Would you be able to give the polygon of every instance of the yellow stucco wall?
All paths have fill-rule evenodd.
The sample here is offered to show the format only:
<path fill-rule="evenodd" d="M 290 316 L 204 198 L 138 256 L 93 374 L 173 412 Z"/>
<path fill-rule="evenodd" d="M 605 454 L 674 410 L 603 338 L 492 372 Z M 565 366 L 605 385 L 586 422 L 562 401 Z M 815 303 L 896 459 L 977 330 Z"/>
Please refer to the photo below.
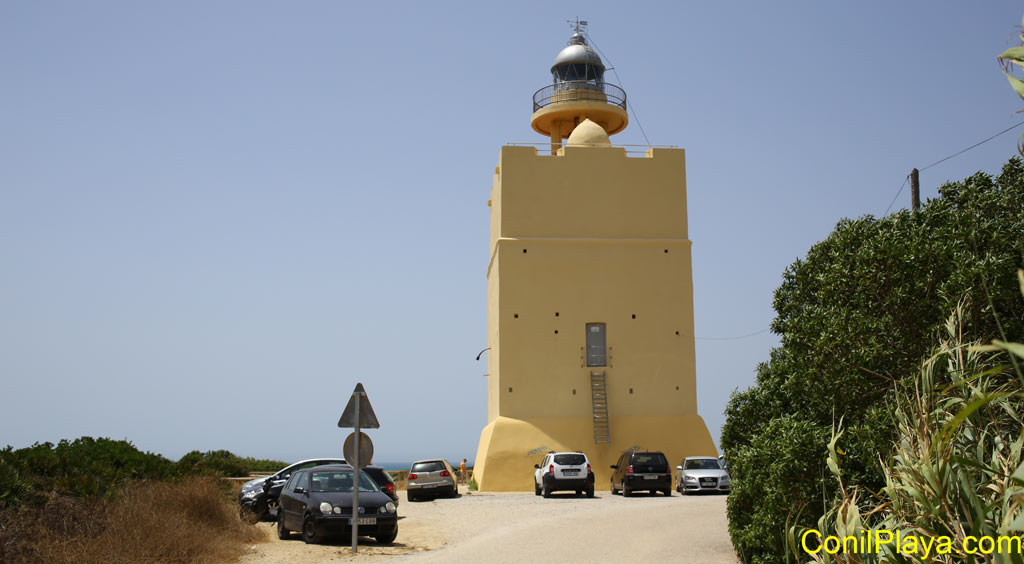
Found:
<path fill-rule="evenodd" d="M 622 148 L 565 147 L 555 156 L 540 155 L 534 148 L 503 146 L 491 194 L 491 261 L 488 269 L 489 423 L 482 433 L 473 473 L 481 490 L 530 490 L 533 466 L 549 450 L 584 450 L 596 468 L 599 488 L 607 488 L 608 468 L 623 450 L 633 447 L 664 451 L 675 465 L 687 455 L 713 455 L 717 452 L 702 419 L 697 415 L 693 324 L 692 269 L 686 219 L 685 155 L 682 149 L 653 149 L 644 157 L 628 157 Z M 603 370 L 607 376 L 611 444 L 594 445 L 590 371 Z M 608 367 L 584 367 L 585 327 L 592 322 L 606 323 Z"/>

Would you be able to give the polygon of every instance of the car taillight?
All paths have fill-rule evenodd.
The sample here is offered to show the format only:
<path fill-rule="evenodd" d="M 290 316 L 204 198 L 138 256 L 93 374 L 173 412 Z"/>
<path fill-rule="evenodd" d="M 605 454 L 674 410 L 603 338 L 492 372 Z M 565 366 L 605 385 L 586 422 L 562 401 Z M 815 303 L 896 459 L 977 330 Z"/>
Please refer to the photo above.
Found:
<path fill-rule="evenodd" d="M 550 465 L 549 466 L 549 473 L 554 473 L 554 465 L 552 464 Z"/>
<path fill-rule="evenodd" d="M 591 465 L 588 462 L 587 465 L 587 474 L 592 473 Z"/>
<path fill-rule="evenodd" d="M 390 483 L 385 485 L 385 489 L 386 493 L 390 494 L 394 494 L 395 490 L 394 484 L 390 484 Z"/>
<path fill-rule="evenodd" d="M 450 474 L 447 470 L 443 470 L 440 472 L 440 476 L 442 477 L 446 477 L 450 476 Z"/>
<path fill-rule="evenodd" d="M 631 475 L 634 473 L 632 464 L 631 466 L 630 464 L 627 469 L 626 474 Z"/>
<path fill-rule="evenodd" d="M 409 480 L 414 480 L 418 478 L 418 475 L 414 473 L 410 473 L 407 478 Z"/>

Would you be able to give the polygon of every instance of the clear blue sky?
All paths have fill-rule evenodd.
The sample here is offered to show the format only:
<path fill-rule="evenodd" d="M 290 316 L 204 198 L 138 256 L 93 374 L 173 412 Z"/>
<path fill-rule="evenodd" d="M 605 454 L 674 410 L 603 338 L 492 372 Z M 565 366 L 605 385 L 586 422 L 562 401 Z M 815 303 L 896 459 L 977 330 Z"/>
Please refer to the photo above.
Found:
<path fill-rule="evenodd" d="M 739 340 L 704 340 L 755 333 L 770 325 L 772 294 L 786 266 L 829 233 L 839 218 L 883 213 L 907 174 L 1022 120 L 1021 106 L 997 66 L 996 55 L 1014 43 L 1023 8 L 1018 2 L 811 2 L 513 3 L 199 2 L 0 2 L 0 196 L 0 445 L 22 446 L 84 435 L 128 438 L 141 448 L 176 458 L 190 450 L 228 449 L 243 455 L 292 459 L 338 453 L 345 433 L 334 426 L 356 381 L 364 382 L 383 426 L 372 433 L 379 462 L 433 456 L 473 459 L 486 416 L 486 363 L 473 358 L 486 344 L 487 199 L 499 148 L 505 142 L 541 142 L 529 125 L 532 92 L 550 82 L 549 66 L 570 35 L 565 19 L 589 19 L 591 36 L 615 67 L 650 142 L 687 148 L 690 237 L 693 243 L 699 409 L 717 441 L 729 392 L 747 386 L 777 340 L 770 332 Z M 1019 129 L 921 174 L 922 196 L 933 197 L 939 184 L 980 171 L 995 172 L 1016 151 Z M 645 143 L 635 120 L 615 143 Z"/>

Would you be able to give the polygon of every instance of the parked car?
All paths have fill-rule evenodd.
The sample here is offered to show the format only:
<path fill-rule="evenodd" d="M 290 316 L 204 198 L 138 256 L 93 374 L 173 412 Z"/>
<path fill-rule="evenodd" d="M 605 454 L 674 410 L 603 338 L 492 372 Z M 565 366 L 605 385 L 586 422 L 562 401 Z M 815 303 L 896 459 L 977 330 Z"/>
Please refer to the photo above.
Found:
<path fill-rule="evenodd" d="M 407 477 L 406 488 L 409 501 L 426 497 L 436 498 L 441 495 L 454 498 L 458 493 L 455 473 L 446 460 L 438 459 L 436 460 L 423 460 L 414 462 Z"/>
<path fill-rule="evenodd" d="M 680 493 L 687 494 L 692 493 L 711 492 L 728 493 L 730 486 L 730 477 L 728 471 L 723 468 L 719 460 L 713 457 L 685 457 L 680 466 L 676 467 L 679 472 L 676 488 Z"/>
<path fill-rule="evenodd" d="M 240 510 L 244 513 L 252 514 L 258 519 L 263 519 L 272 511 L 277 511 L 277 502 L 281 489 L 294 472 L 324 464 L 345 463 L 344 459 L 338 458 L 305 459 L 292 464 L 267 477 L 259 478 L 246 482 L 239 493 Z"/>
<path fill-rule="evenodd" d="M 653 493 L 660 491 L 667 496 L 671 496 L 672 484 L 672 473 L 665 455 L 661 452 L 654 451 L 650 452 L 627 451 L 621 455 L 616 465 L 610 466 L 614 470 L 611 480 L 612 495 L 617 494 L 621 490 L 624 496 L 629 497 L 634 491 L 643 490 Z"/>
<path fill-rule="evenodd" d="M 325 464 L 346 464 L 346 460 L 339 458 L 325 458 L 300 461 L 289 466 L 268 477 L 255 479 L 245 483 L 239 494 L 240 509 L 243 514 L 254 515 L 257 519 L 276 518 L 276 512 L 278 508 L 278 500 L 281 490 L 288 479 L 295 471 Z M 361 470 L 370 475 L 384 493 L 388 494 L 397 506 L 399 499 L 396 486 L 389 473 L 380 467 L 374 466 L 367 466 Z"/>
<path fill-rule="evenodd" d="M 357 519 L 360 533 L 374 537 L 378 543 L 388 544 L 394 541 L 398 532 L 397 507 L 388 495 L 383 493 L 368 473 L 358 473 L 359 508 L 353 512 L 353 489 L 356 479 L 352 467 L 345 465 L 326 465 L 296 471 L 283 487 L 280 496 L 277 523 L 278 538 L 285 540 L 291 536 L 291 531 L 300 531 L 304 542 L 312 544 L 318 543 L 328 536 L 351 534 L 353 515 Z"/>
<path fill-rule="evenodd" d="M 553 451 L 544 456 L 540 464 L 536 464 L 534 478 L 536 495 L 543 495 L 547 499 L 551 493 L 557 491 L 574 490 L 577 496 L 581 496 L 585 492 L 588 497 L 594 497 L 594 475 L 587 456 L 581 452 L 557 452 Z"/>

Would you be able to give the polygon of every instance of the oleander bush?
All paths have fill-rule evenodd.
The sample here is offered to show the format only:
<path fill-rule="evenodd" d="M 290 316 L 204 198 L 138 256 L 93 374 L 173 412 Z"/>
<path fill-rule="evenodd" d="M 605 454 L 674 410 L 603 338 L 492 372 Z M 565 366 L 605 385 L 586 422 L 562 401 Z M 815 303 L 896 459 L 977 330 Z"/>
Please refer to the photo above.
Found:
<path fill-rule="evenodd" d="M 1024 335 L 1024 303 L 1020 299 L 1014 273 L 1024 261 L 1024 163 L 1013 157 L 996 178 L 983 173 L 939 187 L 939 196 L 924 203 L 918 211 L 901 211 L 881 219 L 868 216 L 840 221 L 832 233 L 786 269 L 773 301 L 777 316 L 771 327 L 782 342 L 758 368 L 754 387 L 734 392 L 727 407 L 720 445 L 730 461 L 733 483 L 727 506 L 731 537 L 738 555 L 746 563 L 773 564 L 785 562 L 787 531 L 792 526 L 813 526 L 840 493 L 840 485 L 826 466 L 825 449 L 836 422 L 844 421 L 843 476 L 846 486 L 859 486 L 862 497 L 885 487 L 885 465 L 878 454 L 889 452 L 897 437 L 897 421 L 885 402 L 900 392 L 903 380 L 916 374 L 922 362 L 944 339 L 946 317 L 962 301 L 960 325 L 963 332 L 981 341 Z"/>

